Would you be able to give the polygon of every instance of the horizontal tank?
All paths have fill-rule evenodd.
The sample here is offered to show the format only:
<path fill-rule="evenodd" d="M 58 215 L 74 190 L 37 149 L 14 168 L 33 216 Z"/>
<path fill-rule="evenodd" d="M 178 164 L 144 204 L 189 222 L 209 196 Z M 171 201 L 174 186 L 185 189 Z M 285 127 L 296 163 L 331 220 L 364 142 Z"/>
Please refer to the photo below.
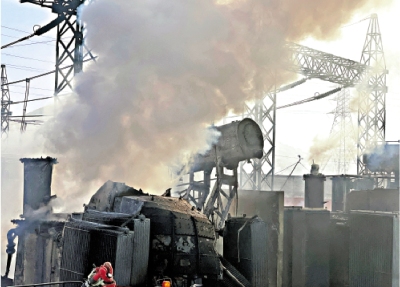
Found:
<path fill-rule="evenodd" d="M 262 132 L 257 123 L 251 119 L 245 118 L 246 119 L 217 127 L 214 128 L 221 133 L 217 143 L 208 151 L 203 155 L 199 154 L 195 156 L 191 170 L 193 172 L 204 170 L 210 170 L 215 167 L 217 158 L 219 158 L 222 165 L 230 169 L 236 168 L 239 162 L 256 158 L 260 159 L 262 157 L 264 144 Z"/>

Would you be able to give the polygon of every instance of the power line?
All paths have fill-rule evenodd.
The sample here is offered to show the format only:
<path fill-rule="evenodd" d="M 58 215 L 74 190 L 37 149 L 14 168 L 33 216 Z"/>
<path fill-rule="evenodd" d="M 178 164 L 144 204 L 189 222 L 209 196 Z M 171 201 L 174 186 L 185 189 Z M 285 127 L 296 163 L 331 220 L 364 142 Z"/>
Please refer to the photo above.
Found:
<path fill-rule="evenodd" d="M 275 109 L 280 109 L 293 106 L 298 105 L 309 102 L 321 99 L 333 94 L 343 89 L 341 88 L 343 87 L 339 87 L 337 88 L 332 90 L 324 93 L 322 94 L 318 94 L 312 97 L 299 101 L 289 104 L 278 107 Z"/>
<path fill-rule="evenodd" d="M 362 22 L 366 20 L 372 19 L 371 18 L 371 16 L 369 16 L 365 18 L 360 20 L 347 25 L 345 25 L 339 28 L 344 28 L 349 27 Z"/>
<path fill-rule="evenodd" d="M 13 117 L 14 119 L 14 117 L 18 118 L 27 117 L 43 117 L 47 115 L 24 115 L 26 116 L 20 115 L 22 116 L 10 116 L 8 117 Z"/>
<path fill-rule="evenodd" d="M 13 102 L 15 101 L 11 102 L 9 103 L 11 104 L 17 104 L 29 102 L 34 101 L 43 100 L 53 98 L 53 96 L 48 96 L 50 97 L 46 97 L 34 99 L 21 101 Z"/>
<path fill-rule="evenodd" d="M 30 87 L 30 89 L 36 89 L 40 90 L 55 91 L 53 89 L 49 89 L 34 87 Z M 25 88 L 25 86 L 19 85 L 14 85 L 14 87 L 21 87 Z"/>
<path fill-rule="evenodd" d="M 49 46 L 53 46 L 54 45 L 50 45 L 46 43 L 54 42 L 56 40 L 51 40 L 49 41 L 39 41 L 26 44 L 19 44 L 11 46 L 13 47 L 17 47 L 28 46 L 38 44 L 44 44 Z"/>
<path fill-rule="evenodd" d="M 45 94 L 32 94 L 30 95 L 44 97 L 51 96 L 53 95 Z M 13 94 L 25 94 L 25 92 L 13 91 Z"/>
<path fill-rule="evenodd" d="M 32 71 L 33 70 L 41 72 L 45 71 L 46 70 L 36 68 L 34 67 L 28 66 L 18 65 L 3 63 L 8 67 L 10 67 L 20 69 Z M 27 69 L 22 69 L 25 68 Z"/>
<path fill-rule="evenodd" d="M 56 72 L 56 70 L 55 70 L 45 73 L 41 74 L 28 78 L 15 81 L 11 82 L 8 83 L 8 85 L 19 83 L 26 81 L 27 79 L 30 80 L 44 76 L 51 74 Z M 60 68 L 60 70 L 62 70 L 67 69 L 72 67 L 74 65 L 71 65 Z M 83 62 L 85 62 L 93 60 L 97 58 L 98 57 L 94 57 L 94 58 L 87 59 L 82 61 Z M 2 86 L 4 85 L 6 84 L 2 84 Z"/>
<path fill-rule="evenodd" d="M 29 34 L 31 33 L 23 30 L 21 30 L 14 28 L 9 27 L 2 25 L 0 26 L 3 28 L 4 28 L 15 31 L 22 32 L 28 34 Z M 41 37 L 53 39 L 56 39 L 53 37 L 45 36 L 41 35 Z"/>
<path fill-rule="evenodd" d="M 3 49 L 11 46 L 18 43 L 29 39 L 34 36 L 35 36 L 35 33 L 33 33 L 29 35 L 21 38 L 15 41 L 9 43 L 2 46 L 1 45 L 1 49 Z"/>
<path fill-rule="evenodd" d="M 42 62 L 46 62 L 54 64 L 54 62 L 40 59 L 38 59 L 30 57 L 25 57 L 12 54 L 6 53 L 2 53 L 2 55 L 4 55 L 12 57 L 20 58 L 25 59 L 38 61 Z"/>

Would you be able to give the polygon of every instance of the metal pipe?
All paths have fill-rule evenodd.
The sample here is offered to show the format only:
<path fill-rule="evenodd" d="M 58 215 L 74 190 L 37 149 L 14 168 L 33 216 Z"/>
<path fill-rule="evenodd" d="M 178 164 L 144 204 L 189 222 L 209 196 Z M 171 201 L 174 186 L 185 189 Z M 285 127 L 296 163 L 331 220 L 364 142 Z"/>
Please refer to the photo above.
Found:
<path fill-rule="evenodd" d="M 6 269 L 4 277 L 8 278 L 8 274 L 9 274 L 12 257 L 12 256 L 15 252 L 15 245 L 14 241 L 17 235 L 16 230 L 17 232 L 17 228 L 12 228 L 14 229 L 10 229 L 7 233 L 7 238 L 8 242 L 6 252 L 8 254 L 7 261 Z"/>

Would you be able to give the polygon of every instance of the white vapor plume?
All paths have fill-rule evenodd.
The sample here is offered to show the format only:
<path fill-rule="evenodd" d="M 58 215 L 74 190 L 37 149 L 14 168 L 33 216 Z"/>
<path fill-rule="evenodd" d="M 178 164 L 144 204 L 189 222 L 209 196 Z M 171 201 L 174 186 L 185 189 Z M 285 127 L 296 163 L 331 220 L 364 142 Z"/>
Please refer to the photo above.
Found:
<path fill-rule="evenodd" d="M 167 165 L 183 155 L 190 154 L 204 148 L 207 136 L 206 127 L 231 112 L 241 113 L 245 101 L 257 98 L 274 85 L 278 86 L 289 79 L 289 74 L 283 71 L 283 63 L 287 61 L 287 55 L 282 48 L 285 41 L 297 41 L 309 35 L 327 39 L 336 35 L 337 27 L 349 20 L 355 10 L 377 2 L 365 0 L 317 1 L 278 0 L 260 1 L 256 0 L 220 1 L 205 0 L 197 1 L 176 0 L 172 1 L 152 0 L 144 1 L 96 0 L 82 9 L 81 18 L 87 26 L 87 44 L 99 58 L 97 62 L 75 77 L 75 95 L 65 103 L 56 117 L 41 128 L 47 153 L 59 159 L 58 171 L 62 179 L 55 178 L 53 186 L 72 194 L 82 193 L 87 187 L 85 183 L 100 184 L 109 179 L 123 182 L 150 192 L 163 192 L 171 183 L 167 171 Z"/>

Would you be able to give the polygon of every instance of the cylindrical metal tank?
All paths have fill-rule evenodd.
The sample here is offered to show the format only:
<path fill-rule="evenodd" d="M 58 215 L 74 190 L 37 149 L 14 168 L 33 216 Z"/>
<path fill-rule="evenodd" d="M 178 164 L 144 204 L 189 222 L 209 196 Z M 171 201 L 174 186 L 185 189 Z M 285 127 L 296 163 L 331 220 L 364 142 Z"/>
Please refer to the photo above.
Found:
<path fill-rule="evenodd" d="M 220 162 L 227 168 L 232 169 L 236 167 L 240 161 L 249 160 L 253 158 L 261 158 L 263 154 L 263 150 L 264 144 L 262 132 L 257 123 L 251 119 L 245 118 L 246 119 L 217 127 L 214 128 L 221 133 L 217 143 L 213 147 L 212 149 L 208 151 L 203 155 L 199 154 L 195 156 L 191 170 L 193 172 L 204 170 L 210 170 L 215 167 L 217 158 L 220 158 Z"/>
<path fill-rule="evenodd" d="M 32 209 L 35 210 L 40 208 L 41 204 L 45 203 L 50 200 L 51 193 L 51 189 L 52 171 L 53 165 L 57 163 L 56 159 L 49 157 L 44 158 L 23 158 L 19 160 L 24 164 L 24 185 L 23 214 L 25 215 L 28 209 Z"/>
<path fill-rule="evenodd" d="M 338 176 L 334 176 L 331 178 L 332 182 L 332 211 L 345 211 L 346 199 L 352 185 L 351 178 L 347 177 L 344 175 L 340 175 Z"/>
<path fill-rule="evenodd" d="M 305 182 L 305 191 L 304 206 L 312 208 L 322 208 L 324 204 L 324 182 L 326 178 L 323 174 L 319 173 L 318 174 L 319 168 L 318 164 L 313 164 L 311 168 L 311 173 L 302 176 Z"/>

